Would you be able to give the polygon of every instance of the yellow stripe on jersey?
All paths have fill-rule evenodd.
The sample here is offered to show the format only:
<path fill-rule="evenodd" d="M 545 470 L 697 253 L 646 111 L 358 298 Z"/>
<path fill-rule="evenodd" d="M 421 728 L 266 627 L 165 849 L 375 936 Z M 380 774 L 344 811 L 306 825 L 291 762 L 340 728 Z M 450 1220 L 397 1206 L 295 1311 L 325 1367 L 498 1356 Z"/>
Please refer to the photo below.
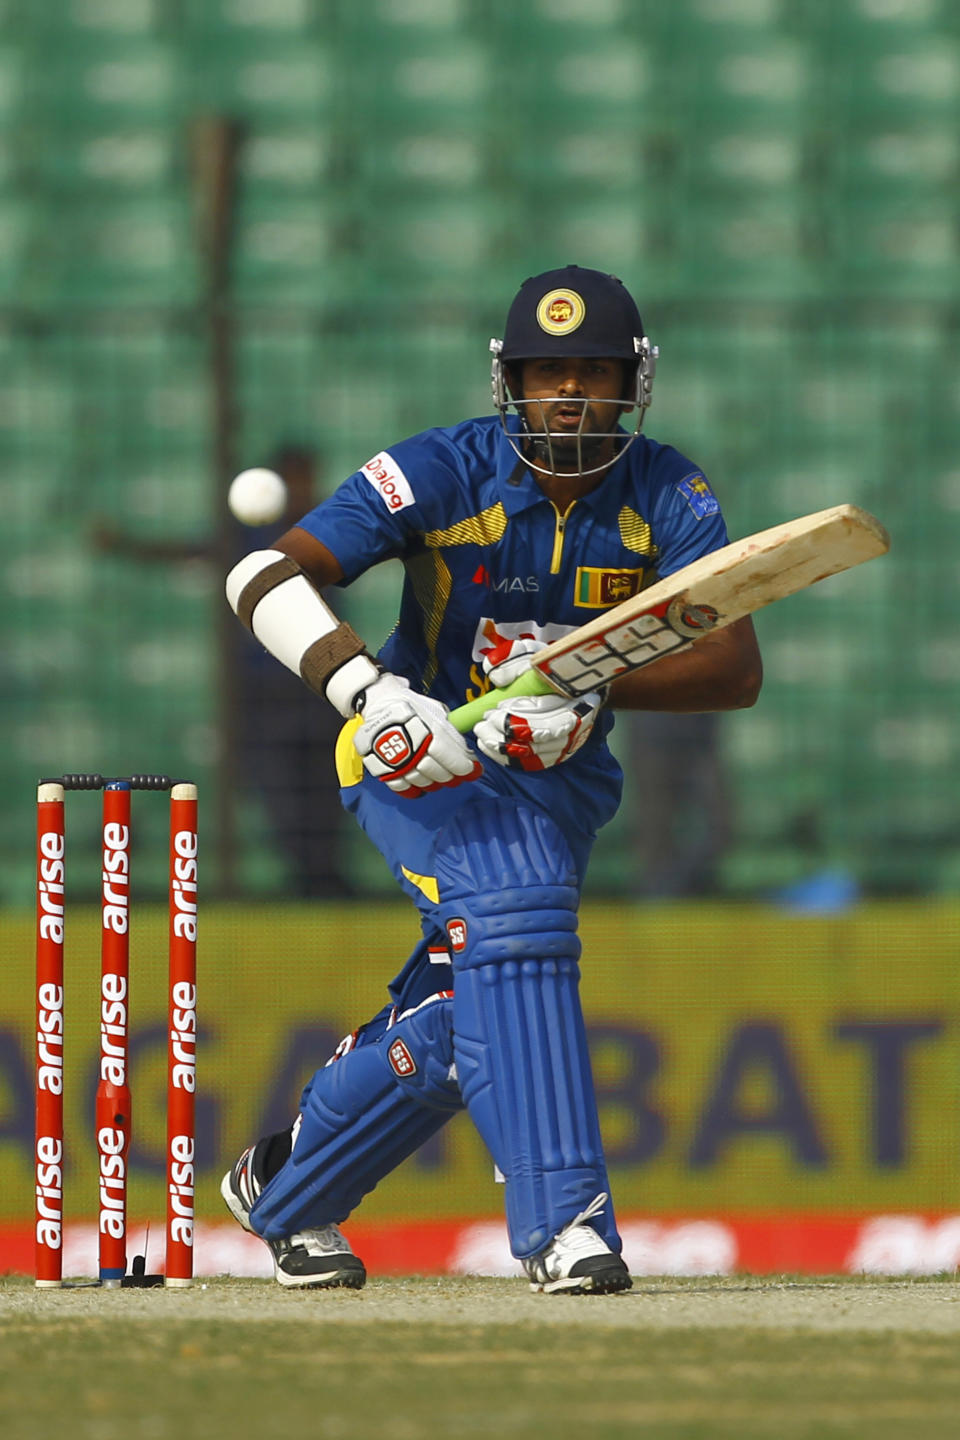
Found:
<path fill-rule="evenodd" d="M 435 678 L 439 665 L 437 649 L 441 627 L 453 586 L 451 571 L 439 551 L 444 547 L 467 545 L 492 545 L 501 539 L 507 527 L 508 520 L 501 501 L 492 506 L 449 527 L 424 533 L 423 539 L 429 553 L 406 562 L 406 569 L 416 599 L 423 616 L 423 633 L 429 656 L 421 681 L 423 689 L 428 689 Z"/>
<path fill-rule="evenodd" d="M 651 528 L 641 515 L 628 506 L 623 506 L 619 514 L 619 529 L 622 542 L 626 548 L 644 555 L 654 555 L 658 553 L 657 548 L 653 541 Z"/>
<path fill-rule="evenodd" d="M 436 675 L 439 664 L 437 650 L 441 625 L 452 590 L 452 575 L 442 555 L 434 551 L 414 557 L 406 562 L 406 570 L 414 595 L 423 617 L 423 631 L 429 657 L 421 680 L 422 688 L 428 689 Z"/>
<path fill-rule="evenodd" d="M 418 875 L 401 865 L 401 870 L 404 876 L 426 896 L 434 904 L 439 904 L 439 894 L 437 882 L 435 877 Z"/>
<path fill-rule="evenodd" d="M 469 544 L 487 545 L 497 543 L 504 535 L 508 522 L 502 503 L 497 503 L 474 516 L 468 517 L 447 528 L 424 533 L 424 541 L 427 546 L 434 549 L 446 546 Z"/>

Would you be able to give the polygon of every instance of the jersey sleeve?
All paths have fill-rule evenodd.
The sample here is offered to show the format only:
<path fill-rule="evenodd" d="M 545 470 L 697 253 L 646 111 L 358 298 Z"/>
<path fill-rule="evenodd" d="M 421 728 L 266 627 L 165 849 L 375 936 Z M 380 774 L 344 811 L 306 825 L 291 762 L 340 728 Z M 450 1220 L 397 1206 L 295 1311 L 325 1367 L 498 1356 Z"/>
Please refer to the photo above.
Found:
<path fill-rule="evenodd" d="M 664 456 L 663 472 L 653 512 L 653 531 L 658 547 L 657 574 L 662 578 L 728 543 L 728 534 L 719 503 L 703 472 L 678 452 L 674 451 Z"/>
<path fill-rule="evenodd" d="M 297 523 L 326 546 L 340 562 L 346 585 L 377 563 L 404 555 L 419 534 L 434 527 L 439 506 L 456 485 L 456 477 L 438 433 L 429 431 L 393 445 L 379 453 L 340 484 L 332 496 L 322 502 Z"/>

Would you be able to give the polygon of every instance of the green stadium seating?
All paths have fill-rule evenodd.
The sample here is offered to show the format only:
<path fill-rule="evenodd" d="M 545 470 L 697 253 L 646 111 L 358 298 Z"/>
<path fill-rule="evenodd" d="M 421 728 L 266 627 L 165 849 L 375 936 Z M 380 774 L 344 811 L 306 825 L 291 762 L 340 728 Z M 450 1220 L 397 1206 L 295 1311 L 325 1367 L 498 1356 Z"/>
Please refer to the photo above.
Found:
<path fill-rule="evenodd" d="M 379 145 L 364 148 L 358 155 L 356 168 L 351 177 L 351 184 L 359 196 L 381 195 L 406 196 L 412 192 L 427 197 L 437 194 L 470 195 L 486 180 L 489 161 L 482 138 L 463 131 L 446 134 L 425 127 L 416 129 L 395 128 Z"/>
<path fill-rule="evenodd" d="M 501 217 L 479 197 L 471 195 L 463 198 L 444 197 L 399 199 L 383 216 L 369 217 L 358 234 L 361 257 L 368 266 L 374 283 L 380 274 L 387 282 L 395 280 L 424 281 L 431 290 L 439 285 L 463 282 L 472 286 L 494 255 L 501 232 Z M 388 236 L 386 245 L 380 238 L 381 226 L 386 228 Z"/>
<path fill-rule="evenodd" d="M 7 303 L 17 300 L 27 267 L 34 227 L 34 210 L 27 200 L 11 192 L 0 196 L 0 301 Z"/>
<path fill-rule="evenodd" d="M 22 297 L 40 305 L 134 303 L 175 305 L 195 299 L 197 284 L 197 261 L 192 243 L 191 217 L 185 196 L 173 195 L 143 199 L 76 200 L 69 202 L 69 223 L 64 223 L 65 205 L 53 195 L 35 210 L 37 242 L 23 263 Z"/>
<path fill-rule="evenodd" d="M 270 303 L 291 301 L 317 305 L 339 292 L 355 264 L 345 242 L 346 223 L 338 211 L 318 194 L 309 198 L 286 198 L 241 205 L 233 272 L 239 298 Z"/>
<path fill-rule="evenodd" d="M 809 46 L 794 37 L 767 32 L 742 34 L 735 30 L 714 29 L 707 45 L 683 48 L 675 57 L 669 72 L 664 76 L 665 88 L 673 104 L 683 106 L 678 122 L 686 127 L 722 123 L 772 125 L 804 121 L 819 99 L 820 73 Z"/>
<path fill-rule="evenodd" d="M 916 201 L 941 194 L 952 184 L 960 159 L 960 139 L 954 126 L 938 122 L 908 125 L 891 125 L 879 117 L 872 124 L 847 128 L 831 150 L 832 163 L 829 181 L 833 191 L 831 197 L 838 206 L 885 201 L 895 210 L 909 209 Z"/>
<path fill-rule="evenodd" d="M 751 300 L 811 297 L 823 293 L 825 279 L 815 251 L 809 216 L 801 195 L 791 192 L 752 197 L 748 204 L 735 197 L 704 201 L 696 205 L 693 219 L 678 219 L 672 237 L 675 258 L 681 272 L 683 293 L 712 298 L 744 297 Z"/>
<path fill-rule="evenodd" d="M 770 32 L 779 26 L 784 8 L 779 0 L 675 0 L 668 8 L 648 3 L 642 6 L 641 23 L 655 25 L 658 33 L 674 37 L 686 37 L 688 45 L 708 49 L 720 39 L 730 37 L 763 40 L 769 38 Z"/>
<path fill-rule="evenodd" d="M 960 13 L 946 0 L 524 0 L 241 0 L 165 5 L 152 0 L 76 0 L 5 7 L 0 58 L 0 456 L 10 501 L 0 586 L 13 640 L 0 659 L 0 798 L 19 811 L 39 769 L 169 767 L 214 781 L 220 561 L 127 560 L 96 542 L 99 524 L 179 553 L 210 544 L 220 525 L 204 268 L 197 244 L 191 122 L 213 112 L 240 127 L 231 265 L 235 391 L 229 440 L 238 464 L 263 463 L 282 442 L 315 448 L 322 493 L 398 435 L 490 410 L 487 343 L 524 276 L 572 260 L 615 271 L 632 285 L 662 357 L 647 431 L 704 464 L 736 534 L 846 499 L 875 510 L 895 534 L 892 556 L 757 617 L 769 674 L 760 706 L 723 728 L 736 832 L 722 871 L 727 892 L 768 894 L 830 862 L 845 864 L 869 890 L 956 890 L 960 877 L 953 774 L 960 651 L 941 613 L 960 590 L 960 416 L 955 379 L 960 81 Z M 273 894 L 285 884 L 257 795 L 241 796 L 241 875 L 249 894 Z M 386 572 L 344 592 L 352 622 L 376 644 L 390 626 L 398 576 Z M 595 885 L 627 893 L 635 877 L 625 818 L 598 845 Z M 29 898 L 31 869 L 9 843 L 0 844 L 0 898 Z M 362 881 L 378 896 L 389 886 L 382 864 L 351 839 Z M 163 846 L 159 808 L 145 820 L 149 845 Z"/>
<path fill-rule="evenodd" d="M 0 114 L 8 124 L 12 117 L 19 117 L 28 104 L 30 96 L 27 47 L 9 32 L 0 34 Z"/>
<path fill-rule="evenodd" d="M 852 298 L 894 288 L 901 297 L 928 300 L 949 300 L 956 295 L 960 277 L 960 243 L 957 232 L 957 204 L 951 192 L 931 193 L 921 199 L 905 197 L 901 204 L 865 203 L 835 213 L 827 225 L 835 287 Z"/>
<path fill-rule="evenodd" d="M 305 126 L 290 123 L 257 125 L 246 137 L 239 150 L 238 163 L 240 182 L 245 191 L 261 199 L 315 194 L 330 181 L 332 169 L 337 159 L 338 137 L 333 127 Z"/>
<path fill-rule="evenodd" d="M 526 43 L 558 37 L 566 44 L 574 44 L 626 28 L 633 12 L 638 8 L 622 0 L 598 0 L 588 8 L 574 0 L 530 0 L 521 15 L 517 15 L 517 7 L 508 0 L 493 0 L 494 22 L 502 25 L 507 36 L 515 41 L 519 35 Z"/>
<path fill-rule="evenodd" d="M 183 187 L 187 162 L 175 132 L 166 127 L 154 124 L 150 126 L 74 126 L 34 136 L 33 168 L 39 182 L 53 194 L 82 196 L 102 192 L 106 197 L 175 192 Z"/>
<path fill-rule="evenodd" d="M 867 118 L 880 119 L 887 125 L 914 125 L 921 120 L 945 123 L 955 122 L 960 104 L 960 59 L 956 45 L 934 30 L 925 30 L 912 36 L 882 35 L 876 31 L 877 45 L 869 44 L 873 36 L 870 27 L 861 27 L 848 46 L 834 49 L 824 57 L 825 89 L 830 111 L 838 125 Z"/>
<path fill-rule="evenodd" d="M 332 55 L 323 44 L 300 37 L 283 35 L 276 37 L 256 32 L 231 38 L 225 35 L 196 61 L 193 83 L 208 112 L 219 111 L 249 122 L 298 122 L 301 126 L 321 121 L 330 114 L 336 96 L 336 79 Z"/>
<path fill-rule="evenodd" d="M 244 38 L 251 42 L 296 38 L 302 34 L 327 33 L 337 22 L 337 0 L 325 0 L 319 7 L 310 0 L 205 0 L 202 4 L 183 7 L 181 23 L 189 38 L 205 45 L 222 41 L 228 38 Z"/>
<path fill-rule="evenodd" d="M 382 45 L 370 46 L 368 36 L 357 37 L 353 59 L 356 66 L 355 79 L 362 85 L 362 105 L 348 104 L 352 122 L 377 138 L 381 125 L 388 137 L 397 123 L 408 129 L 430 124 L 440 133 L 471 132 L 481 125 L 488 105 L 498 100 L 500 76 L 496 73 L 486 46 L 474 37 L 441 31 L 422 33 L 419 27 L 394 26 L 384 33 Z M 363 12 L 357 9 L 357 19 L 366 29 Z"/>
<path fill-rule="evenodd" d="M 124 36 L 110 37 L 96 34 L 82 51 L 62 43 L 48 52 L 35 52 L 30 68 L 31 105 L 44 121 L 67 132 L 75 123 L 121 124 L 159 122 L 172 123 L 176 118 L 182 98 L 183 73 L 174 47 L 156 39 Z"/>

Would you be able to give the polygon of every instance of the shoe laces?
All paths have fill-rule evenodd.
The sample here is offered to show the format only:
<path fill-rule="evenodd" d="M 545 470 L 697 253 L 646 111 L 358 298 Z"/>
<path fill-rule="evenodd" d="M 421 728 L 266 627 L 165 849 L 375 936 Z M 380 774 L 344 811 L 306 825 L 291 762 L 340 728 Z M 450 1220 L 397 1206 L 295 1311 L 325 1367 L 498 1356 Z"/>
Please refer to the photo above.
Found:
<path fill-rule="evenodd" d="M 598 1238 L 597 1232 L 586 1224 L 591 1218 L 603 1210 L 609 1197 L 607 1192 L 600 1192 L 555 1238 L 553 1245 L 560 1243 L 566 1248 L 581 1249 L 595 1248 Z"/>
<path fill-rule="evenodd" d="M 318 1228 L 299 1232 L 289 1237 L 288 1244 L 292 1247 L 303 1247 L 309 1255 L 318 1256 L 341 1253 L 352 1253 L 351 1247 L 336 1224 L 332 1224 Z"/>

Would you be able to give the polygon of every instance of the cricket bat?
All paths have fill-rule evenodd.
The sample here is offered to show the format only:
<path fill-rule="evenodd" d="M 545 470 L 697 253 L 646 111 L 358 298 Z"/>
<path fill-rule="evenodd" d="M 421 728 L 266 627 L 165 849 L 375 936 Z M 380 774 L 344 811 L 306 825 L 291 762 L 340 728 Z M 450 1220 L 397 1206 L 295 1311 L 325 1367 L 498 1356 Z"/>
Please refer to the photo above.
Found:
<path fill-rule="evenodd" d="M 853 504 L 842 504 L 793 520 L 736 541 L 691 563 L 537 652 L 530 669 L 505 689 L 494 689 L 451 712 L 449 719 L 461 733 L 468 733 L 487 710 L 507 697 L 556 693 L 574 698 L 691 645 L 703 636 L 822 580 L 887 552 L 891 539 L 877 518 Z"/>

